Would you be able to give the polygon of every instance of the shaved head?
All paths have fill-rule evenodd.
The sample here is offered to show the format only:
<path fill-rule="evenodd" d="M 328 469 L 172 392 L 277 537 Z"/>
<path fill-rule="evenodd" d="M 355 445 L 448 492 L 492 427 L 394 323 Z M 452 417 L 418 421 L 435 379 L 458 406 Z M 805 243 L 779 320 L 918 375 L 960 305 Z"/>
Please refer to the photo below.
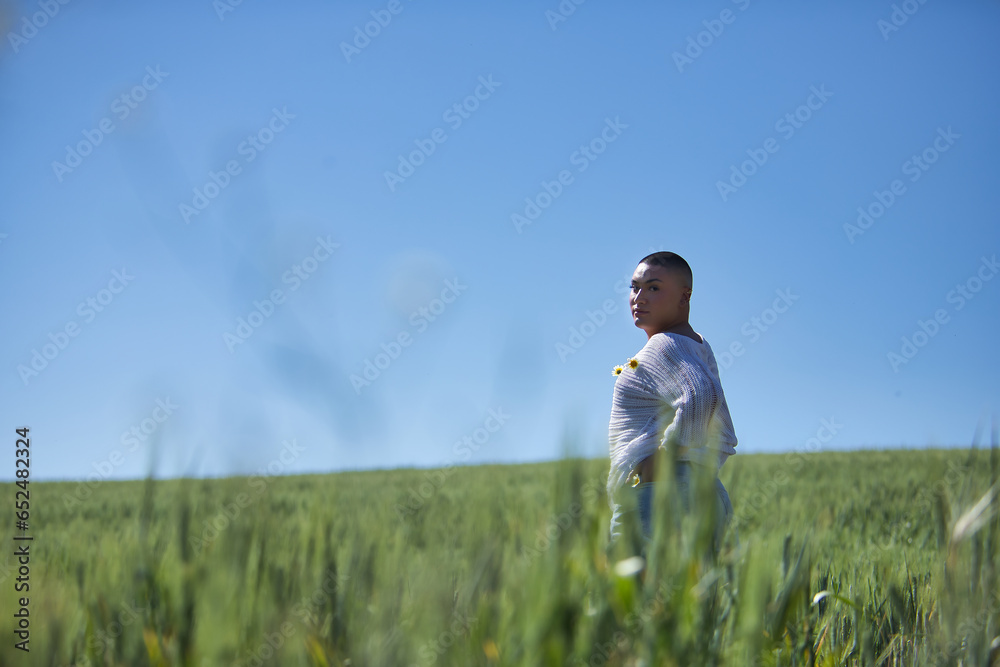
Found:
<path fill-rule="evenodd" d="M 645 256 L 638 264 L 644 263 L 650 266 L 659 266 L 678 277 L 682 285 L 688 288 L 693 288 L 693 276 L 689 265 L 681 256 L 675 253 L 667 251 L 661 251 Z"/>

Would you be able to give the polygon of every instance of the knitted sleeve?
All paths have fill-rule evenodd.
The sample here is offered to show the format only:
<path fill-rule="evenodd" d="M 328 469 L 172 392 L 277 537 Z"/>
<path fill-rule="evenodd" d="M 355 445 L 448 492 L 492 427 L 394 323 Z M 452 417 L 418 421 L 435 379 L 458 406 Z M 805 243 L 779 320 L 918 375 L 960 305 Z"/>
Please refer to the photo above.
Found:
<path fill-rule="evenodd" d="M 718 392 L 720 400 L 717 412 L 713 421 L 713 425 L 718 425 L 720 430 L 719 435 L 720 439 L 717 464 L 720 470 L 730 455 L 734 453 L 737 440 L 734 430 L 730 413 L 722 385 L 717 361 L 713 350 L 706 339 L 704 343 L 707 349 L 708 366 L 718 384 Z"/>
<path fill-rule="evenodd" d="M 611 466 L 607 488 L 610 505 L 612 509 L 612 540 L 615 536 L 621 509 L 616 499 L 616 493 L 624 484 L 630 472 L 645 458 L 655 453 L 664 436 L 664 426 L 674 424 L 675 405 L 683 399 L 683 388 L 672 376 L 678 360 L 676 342 L 665 336 L 653 336 L 635 357 L 639 363 L 636 369 L 626 367 L 618 377 L 615 384 L 609 428 Z"/>
<path fill-rule="evenodd" d="M 636 369 L 626 367 L 616 379 L 609 428 L 609 439 L 611 463 L 607 488 L 612 514 L 611 539 L 616 539 L 621 509 L 616 496 L 632 470 L 645 458 L 653 454 L 662 443 L 674 442 L 687 448 L 680 460 L 710 462 L 719 467 L 735 449 L 736 439 L 718 373 L 718 367 L 710 347 L 698 348 L 679 335 L 654 334 L 635 358 L 640 362 Z"/>
<path fill-rule="evenodd" d="M 721 386 L 721 379 L 715 355 L 711 347 L 705 339 L 704 344 L 706 345 L 708 352 L 708 359 L 707 366 Z"/>

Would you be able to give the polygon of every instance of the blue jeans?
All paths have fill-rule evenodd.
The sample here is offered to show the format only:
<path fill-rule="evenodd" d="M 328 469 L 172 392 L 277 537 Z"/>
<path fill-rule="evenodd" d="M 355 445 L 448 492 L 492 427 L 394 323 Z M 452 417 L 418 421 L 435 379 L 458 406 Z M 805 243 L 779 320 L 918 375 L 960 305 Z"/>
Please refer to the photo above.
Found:
<path fill-rule="evenodd" d="M 653 526 L 652 517 L 653 501 L 655 497 L 656 485 L 662 482 L 644 482 L 633 488 L 638 495 L 637 499 L 638 511 L 641 522 L 644 539 L 648 542 L 652 539 Z M 721 540 L 723 532 L 733 513 L 731 502 L 727 491 L 719 479 L 715 476 L 716 495 L 717 503 L 715 541 L 717 546 Z M 691 505 L 692 465 L 689 461 L 679 461 L 674 464 L 675 479 L 680 500 L 684 511 L 689 513 Z"/>

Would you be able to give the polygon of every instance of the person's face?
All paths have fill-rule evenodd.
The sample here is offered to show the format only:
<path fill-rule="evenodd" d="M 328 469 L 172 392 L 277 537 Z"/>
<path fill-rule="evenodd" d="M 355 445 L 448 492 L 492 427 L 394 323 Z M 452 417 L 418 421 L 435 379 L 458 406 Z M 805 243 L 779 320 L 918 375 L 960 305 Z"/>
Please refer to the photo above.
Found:
<path fill-rule="evenodd" d="M 634 323 L 637 327 L 646 331 L 649 337 L 657 333 L 664 332 L 687 322 L 691 289 L 684 286 L 679 275 L 662 267 L 640 263 L 633 274 L 630 295 L 630 307 Z"/>

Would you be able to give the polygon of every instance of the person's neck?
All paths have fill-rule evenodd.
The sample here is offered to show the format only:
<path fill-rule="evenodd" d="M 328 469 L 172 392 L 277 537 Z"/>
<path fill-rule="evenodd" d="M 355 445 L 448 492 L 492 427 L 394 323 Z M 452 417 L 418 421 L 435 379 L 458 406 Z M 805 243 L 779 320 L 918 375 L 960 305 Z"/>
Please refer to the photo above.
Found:
<path fill-rule="evenodd" d="M 657 333 L 672 333 L 686 336 L 700 343 L 703 341 L 687 321 L 684 322 L 674 325 L 663 330 L 648 334 L 648 338 L 650 338 Z"/>

